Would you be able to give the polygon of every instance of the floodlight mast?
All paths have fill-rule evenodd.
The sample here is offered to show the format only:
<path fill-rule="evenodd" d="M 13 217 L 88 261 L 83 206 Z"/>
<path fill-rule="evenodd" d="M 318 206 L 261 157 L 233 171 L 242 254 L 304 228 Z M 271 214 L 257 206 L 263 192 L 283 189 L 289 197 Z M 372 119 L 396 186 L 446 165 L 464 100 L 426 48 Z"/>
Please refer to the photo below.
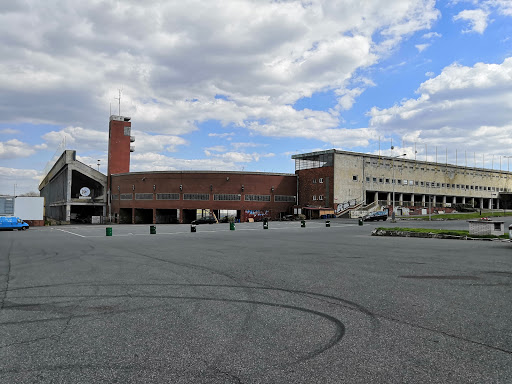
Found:
<path fill-rule="evenodd" d="M 396 182 L 395 178 L 395 174 L 394 159 L 402 157 L 407 155 L 405 154 L 401 154 L 403 155 L 400 155 L 392 157 L 392 170 L 393 168 L 392 177 L 393 192 L 392 201 L 392 221 L 394 224 L 395 220 L 395 186 Z"/>

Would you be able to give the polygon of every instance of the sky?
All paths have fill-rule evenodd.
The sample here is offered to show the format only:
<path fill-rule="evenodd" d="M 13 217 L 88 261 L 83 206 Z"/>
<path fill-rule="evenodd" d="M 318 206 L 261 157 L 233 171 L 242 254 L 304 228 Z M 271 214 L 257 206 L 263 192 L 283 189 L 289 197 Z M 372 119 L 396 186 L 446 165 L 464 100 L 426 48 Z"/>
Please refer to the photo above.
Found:
<path fill-rule="evenodd" d="M 37 192 L 46 167 L 65 149 L 75 149 L 79 161 L 106 173 L 109 115 L 131 116 L 135 150 L 131 157 L 131 171 L 194 170 L 256 171 L 294 173 L 293 154 L 332 149 L 387 155 L 407 154 L 407 158 L 471 166 L 508 170 L 512 149 L 512 0 L 408 0 L 375 0 L 363 2 L 350 0 L 190 0 L 182 1 L 92 0 L 81 2 L 66 0 L 22 0 L 3 3 L 0 9 L 0 194 Z"/>

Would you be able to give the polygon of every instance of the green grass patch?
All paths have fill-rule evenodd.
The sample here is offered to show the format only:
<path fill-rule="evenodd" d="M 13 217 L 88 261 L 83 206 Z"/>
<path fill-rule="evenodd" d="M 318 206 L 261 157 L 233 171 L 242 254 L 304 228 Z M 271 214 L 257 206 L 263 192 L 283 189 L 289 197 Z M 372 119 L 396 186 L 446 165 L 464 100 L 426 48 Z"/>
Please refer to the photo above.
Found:
<path fill-rule="evenodd" d="M 488 235 L 470 235 L 468 230 L 443 230 L 439 229 L 419 228 L 411 228 L 395 227 L 389 228 L 383 227 L 379 227 L 378 230 L 392 231 L 401 232 L 429 233 L 441 234 L 445 235 L 458 236 L 466 236 L 474 238 L 499 238 L 508 239 L 508 234 L 500 235 L 502 236 Z"/>
<path fill-rule="evenodd" d="M 432 214 L 432 219 L 437 220 L 463 220 L 476 219 L 484 217 L 497 217 L 512 216 L 512 211 L 508 212 L 483 212 L 481 215 L 479 212 L 469 213 L 445 214 Z M 429 220 L 428 216 L 417 217 L 418 220 Z"/>

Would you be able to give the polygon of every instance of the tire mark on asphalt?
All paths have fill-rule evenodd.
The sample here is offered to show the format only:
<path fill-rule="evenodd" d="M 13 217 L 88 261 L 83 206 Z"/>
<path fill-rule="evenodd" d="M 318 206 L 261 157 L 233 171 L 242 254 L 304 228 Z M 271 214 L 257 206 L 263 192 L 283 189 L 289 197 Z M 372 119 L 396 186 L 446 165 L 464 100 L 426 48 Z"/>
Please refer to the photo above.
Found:
<path fill-rule="evenodd" d="M 3 291 L 3 293 L 0 305 L 0 310 L 4 310 L 4 304 L 8 291 L 9 293 L 9 289 L 11 270 L 11 254 L 14 242 L 14 239 L 11 239 L 11 241 L 9 247 L 7 251 L 7 266 L 6 277 L 5 288 Z"/>

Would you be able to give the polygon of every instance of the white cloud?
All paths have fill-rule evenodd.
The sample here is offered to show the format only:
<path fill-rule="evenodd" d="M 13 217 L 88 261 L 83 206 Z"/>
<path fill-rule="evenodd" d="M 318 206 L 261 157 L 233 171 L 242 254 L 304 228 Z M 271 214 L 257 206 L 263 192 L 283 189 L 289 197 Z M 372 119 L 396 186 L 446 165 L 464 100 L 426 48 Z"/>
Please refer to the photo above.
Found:
<path fill-rule="evenodd" d="M 438 38 L 442 37 L 442 34 L 435 32 L 431 32 L 424 34 L 422 37 L 425 39 Z"/>
<path fill-rule="evenodd" d="M 435 73 L 430 71 L 428 72 L 427 73 L 426 71 L 425 76 L 430 77 L 434 77 L 435 75 Z"/>
<path fill-rule="evenodd" d="M 483 34 L 486 28 L 487 28 L 488 20 L 489 13 L 482 9 L 476 9 L 472 10 L 464 10 L 459 13 L 453 17 L 453 21 L 464 20 L 469 22 L 469 29 L 463 30 L 464 34 L 465 33 L 473 32 Z"/>
<path fill-rule="evenodd" d="M 16 194 L 32 191 L 37 191 L 37 188 L 41 175 L 40 171 L 29 169 L 20 169 L 16 168 L 0 167 L 0 195 L 12 195 L 14 192 L 14 186 L 16 183 Z"/>
<path fill-rule="evenodd" d="M 5 129 L 0 129 L 0 134 L 11 135 L 17 134 L 21 132 L 20 131 L 15 129 L 7 128 Z"/>
<path fill-rule="evenodd" d="M 111 103 L 117 114 L 117 89 L 122 88 L 121 113 L 132 117 L 137 129 L 146 132 L 178 136 L 197 130 L 198 123 L 216 119 L 226 126 L 230 124 L 245 128 L 254 121 L 265 120 L 279 128 L 281 109 L 303 97 L 329 89 L 340 90 L 340 105 L 347 109 L 353 102 L 353 89 L 345 89 L 357 70 L 374 64 L 394 50 L 402 40 L 417 31 L 428 29 L 439 16 L 434 0 L 422 0 L 355 3 L 347 0 L 262 2 L 255 0 L 225 0 L 221 5 L 207 1 L 181 2 L 77 2 L 65 1 L 55 4 L 29 0 L 12 6 L 7 13 L 0 13 L 0 91 L 1 118 L 5 121 L 42 122 L 97 131 L 103 124 Z M 302 112 L 289 111 L 287 120 L 302 123 Z M 312 125 L 323 125 L 324 116 L 309 116 L 310 120 L 320 120 Z M 215 95 L 223 95 L 226 99 L 216 99 Z"/>
<path fill-rule="evenodd" d="M 214 152 L 224 152 L 226 151 L 226 147 L 219 145 L 218 146 L 214 146 L 205 148 L 205 151 Z"/>
<path fill-rule="evenodd" d="M 471 67 L 453 64 L 443 69 L 441 74 L 422 83 L 417 91 L 421 95 L 416 99 L 409 99 L 386 109 L 373 108 L 370 113 L 371 119 L 370 126 L 383 134 L 395 134 L 403 137 L 414 129 L 414 141 L 427 142 L 431 145 L 447 146 L 465 148 L 470 151 L 491 153 L 499 148 L 509 147 L 512 143 L 512 58 L 507 58 L 502 64 L 490 64 L 478 63 Z"/>
<path fill-rule="evenodd" d="M 0 142 L 0 159 L 8 159 L 17 158 L 28 157 L 34 154 L 37 150 L 41 149 L 45 149 L 45 145 L 33 146 L 16 139 L 12 139 L 4 142 Z"/>
<path fill-rule="evenodd" d="M 418 49 L 418 50 L 420 53 L 424 51 L 424 50 L 430 46 L 430 44 L 418 44 L 414 46 Z"/>

